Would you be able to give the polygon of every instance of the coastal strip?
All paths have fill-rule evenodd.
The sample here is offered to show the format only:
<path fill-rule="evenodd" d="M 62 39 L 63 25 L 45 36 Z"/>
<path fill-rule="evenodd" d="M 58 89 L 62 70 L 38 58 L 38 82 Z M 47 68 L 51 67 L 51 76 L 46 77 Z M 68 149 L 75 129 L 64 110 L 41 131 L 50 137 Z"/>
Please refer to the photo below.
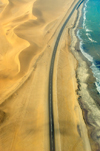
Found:
<path fill-rule="evenodd" d="M 91 149 L 94 151 L 96 151 L 100 149 L 99 135 L 100 127 L 99 121 L 100 119 L 99 114 L 100 116 L 100 96 L 98 93 L 94 84 L 95 83 L 95 79 L 93 76 L 93 74 L 91 68 L 90 69 L 91 64 L 83 55 L 80 49 L 79 44 L 78 38 L 76 36 L 77 29 L 79 26 L 79 22 L 82 15 L 82 5 L 78 13 L 78 19 L 75 23 L 75 26 L 70 30 L 71 38 L 72 39 L 70 49 L 73 54 L 77 60 L 78 62 L 78 64 L 76 72 L 76 77 L 78 85 L 78 88 L 77 93 L 79 97 L 78 96 L 78 101 L 82 110 L 83 114 L 83 117 L 87 127 Z"/>
<path fill-rule="evenodd" d="M 56 41 L 55 44 L 51 60 L 50 70 L 49 77 L 49 127 L 50 141 L 50 151 L 55 151 L 55 143 L 54 128 L 54 124 L 53 109 L 53 92 L 52 88 L 54 87 L 52 87 L 53 79 L 53 74 L 54 62 L 56 54 L 56 53 L 60 39 L 63 31 L 66 25 L 73 13 L 74 13 L 75 9 L 78 9 L 81 4 L 83 3 L 83 0 L 82 1 L 80 0 L 79 0 L 74 7 L 68 17 L 65 21 L 59 33 Z"/>

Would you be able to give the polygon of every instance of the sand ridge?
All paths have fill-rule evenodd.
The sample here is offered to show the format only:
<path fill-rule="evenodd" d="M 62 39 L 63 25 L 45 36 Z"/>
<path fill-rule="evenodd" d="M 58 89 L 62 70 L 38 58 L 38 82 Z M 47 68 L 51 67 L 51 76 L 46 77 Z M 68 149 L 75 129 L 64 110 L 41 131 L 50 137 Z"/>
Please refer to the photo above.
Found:
<path fill-rule="evenodd" d="M 48 40 L 52 37 L 54 30 L 57 26 L 58 20 L 59 18 L 66 9 L 66 8 L 70 6 L 70 1 L 66 2 L 65 0 L 61 1 L 57 1 L 57 0 L 54 2 L 49 0 L 48 2 L 44 0 L 40 1 L 41 0 L 20 0 L 22 1 L 14 0 L 15 1 L 11 0 L 7 1 L 1 1 L 1 6 L 5 6 L 0 14 L 0 33 L 1 39 L 0 37 L 1 42 L 0 47 L 0 78 L 1 83 L 0 88 L 0 94 L 2 94 L 8 89 L 15 83 L 19 83 L 20 82 L 16 80 L 22 79 L 32 68 L 35 62 L 34 58 L 40 55 L 43 51 Z"/>

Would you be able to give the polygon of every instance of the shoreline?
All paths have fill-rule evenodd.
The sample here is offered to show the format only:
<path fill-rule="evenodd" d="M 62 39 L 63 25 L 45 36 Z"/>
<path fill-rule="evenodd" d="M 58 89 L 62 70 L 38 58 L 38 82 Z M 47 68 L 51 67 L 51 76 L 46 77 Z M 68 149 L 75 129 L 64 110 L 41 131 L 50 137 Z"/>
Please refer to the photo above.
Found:
<path fill-rule="evenodd" d="M 92 71 L 91 67 L 90 69 L 91 64 L 85 57 L 82 53 L 79 47 L 79 42 L 80 42 L 76 34 L 77 30 L 78 26 L 79 28 L 80 20 L 82 15 L 82 11 L 84 6 L 83 6 L 85 4 L 82 4 L 82 5 L 79 9 L 78 14 L 78 16 L 74 26 L 70 31 L 71 39 L 72 39 L 71 43 L 70 50 L 76 59 L 78 63 L 76 71 L 76 78 L 78 86 L 78 88 L 76 91 L 76 92 L 78 96 L 78 102 L 82 110 L 83 118 L 84 120 L 88 131 L 89 139 L 91 146 L 92 150 L 96 150 L 99 149 L 100 145 L 98 141 L 97 135 L 98 136 L 96 129 L 98 128 L 97 122 L 99 117 L 100 95 L 97 90 L 96 87 L 95 83 L 96 79 L 93 75 Z M 98 110 L 97 113 L 94 111 Z M 96 117 L 97 119 L 97 120 L 95 119 Z M 93 107 L 95 108 L 92 108 Z M 96 136 L 93 136 L 94 135 Z"/>

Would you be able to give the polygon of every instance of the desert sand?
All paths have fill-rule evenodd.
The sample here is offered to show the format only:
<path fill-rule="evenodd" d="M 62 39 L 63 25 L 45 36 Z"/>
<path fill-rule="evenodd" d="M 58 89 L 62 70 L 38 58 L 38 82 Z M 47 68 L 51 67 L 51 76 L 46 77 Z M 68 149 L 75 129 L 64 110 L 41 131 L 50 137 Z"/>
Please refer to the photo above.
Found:
<path fill-rule="evenodd" d="M 79 0 L 47 0 L 0 0 L 0 151 L 50 151 L 49 140 L 49 123 L 48 100 L 48 87 L 50 64 L 53 48 L 57 37 L 61 27 L 65 19 L 69 14 L 74 6 Z M 78 97 L 76 93 L 77 85 L 75 75 L 75 71 L 77 66 L 77 62 L 76 60 L 69 50 L 71 40 L 69 34 L 69 30 L 74 24 L 75 20 L 77 16 L 77 12 L 76 10 L 66 27 L 62 36 L 57 53 L 54 69 L 54 76 L 53 87 L 54 93 L 53 97 L 54 111 L 55 135 L 55 143 L 56 151 L 91 151 L 90 145 L 89 143 L 87 130 L 82 116 L 82 112 L 78 103 L 77 99 Z"/>

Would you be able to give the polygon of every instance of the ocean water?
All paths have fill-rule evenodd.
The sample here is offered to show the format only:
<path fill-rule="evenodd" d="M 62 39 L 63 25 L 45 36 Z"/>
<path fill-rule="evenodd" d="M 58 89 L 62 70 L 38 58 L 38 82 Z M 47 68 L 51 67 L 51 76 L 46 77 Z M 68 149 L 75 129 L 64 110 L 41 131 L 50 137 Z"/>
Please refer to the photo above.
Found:
<path fill-rule="evenodd" d="M 96 79 L 96 80 L 95 84 L 98 92 L 100 93 L 100 0 L 86 0 L 84 4 L 83 11 L 82 20 L 81 24 L 79 29 L 78 27 L 77 35 L 80 41 L 80 47 L 81 51 L 83 54 L 92 64 L 90 68 L 92 69 L 93 74 Z"/>

